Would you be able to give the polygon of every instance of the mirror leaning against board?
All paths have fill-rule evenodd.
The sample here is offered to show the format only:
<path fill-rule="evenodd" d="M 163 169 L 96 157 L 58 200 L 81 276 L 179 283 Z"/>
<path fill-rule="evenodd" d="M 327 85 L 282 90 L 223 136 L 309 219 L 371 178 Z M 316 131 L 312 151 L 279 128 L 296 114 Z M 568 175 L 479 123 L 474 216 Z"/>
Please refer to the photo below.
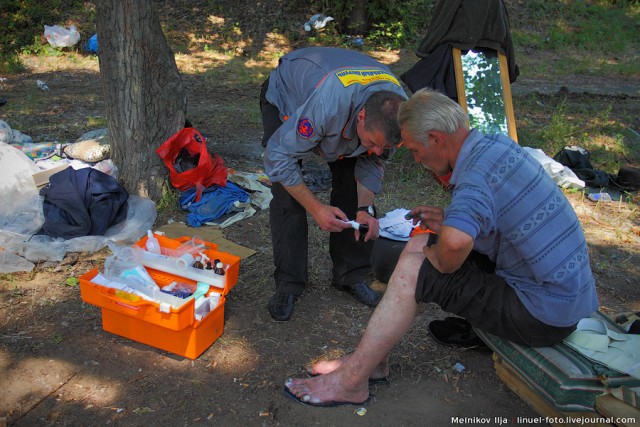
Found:
<path fill-rule="evenodd" d="M 476 128 L 485 133 L 502 133 L 508 135 L 517 142 L 517 137 L 506 58 L 504 54 L 491 50 L 470 50 L 463 53 L 459 48 L 453 48 L 453 55 L 459 104 L 468 113 L 471 127 Z"/>

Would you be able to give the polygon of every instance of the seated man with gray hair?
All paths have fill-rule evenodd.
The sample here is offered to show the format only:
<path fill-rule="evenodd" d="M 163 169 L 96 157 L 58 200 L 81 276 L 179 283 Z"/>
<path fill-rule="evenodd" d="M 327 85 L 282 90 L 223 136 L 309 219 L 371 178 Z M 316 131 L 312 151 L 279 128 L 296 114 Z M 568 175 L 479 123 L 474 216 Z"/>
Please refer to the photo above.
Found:
<path fill-rule="evenodd" d="M 588 249 L 580 223 L 569 201 L 539 164 L 511 139 L 503 135 L 486 135 L 469 128 L 467 117 L 459 105 L 439 92 L 423 88 L 401 105 L 397 115 L 404 145 L 416 160 L 440 176 L 451 172 L 452 203 L 444 210 L 429 206 L 418 206 L 410 211 L 414 221 L 437 232 L 439 237 L 434 245 L 427 245 L 428 235 L 418 234 L 408 242 L 390 279 L 386 293 L 377 307 L 355 352 L 336 360 L 318 362 L 311 368 L 312 378 L 287 380 L 284 393 L 300 402 L 315 406 L 334 406 L 338 404 L 364 404 L 369 398 L 368 380 L 387 376 L 389 372 L 388 354 L 410 328 L 421 302 L 435 302 L 444 310 L 468 320 L 473 327 L 524 345 L 533 346 L 549 346 L 560 342 L 574 330 L 577 322 L 599 308 L 595 282 L 590 268 Z"/>

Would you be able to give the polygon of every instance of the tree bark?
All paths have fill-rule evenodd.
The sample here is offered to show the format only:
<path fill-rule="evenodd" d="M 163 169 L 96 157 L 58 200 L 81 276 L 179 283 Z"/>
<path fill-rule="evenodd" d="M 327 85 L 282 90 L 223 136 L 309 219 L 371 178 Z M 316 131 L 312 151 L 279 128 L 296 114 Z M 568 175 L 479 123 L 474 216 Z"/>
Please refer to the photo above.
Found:
<path fill-rule="evenodd" d="M 350 12 L 350 21 L 348 27 L 349 34 L 360 35 L 364 35 L 368 30 L 368 16 L 367 0 L 355 0 L 352 8 Z"/>
<path fill-rule="evenodd" d="M 158 201 L 162 196 L 164 187 L 168 185 L 168 172 L 154 150 L 169 137 L 184 126 L 186 107 L 186 97 L 174 56 L 163 34 L 153 0 L 103 0 L 96 2 L 97 12 L 96 20 L 99 45 L 99 56 L 101 80 L 105 98 L 106 112 L 111 144 L 111 157 L 119 171 L 119 180 L 128 192 Z"/>

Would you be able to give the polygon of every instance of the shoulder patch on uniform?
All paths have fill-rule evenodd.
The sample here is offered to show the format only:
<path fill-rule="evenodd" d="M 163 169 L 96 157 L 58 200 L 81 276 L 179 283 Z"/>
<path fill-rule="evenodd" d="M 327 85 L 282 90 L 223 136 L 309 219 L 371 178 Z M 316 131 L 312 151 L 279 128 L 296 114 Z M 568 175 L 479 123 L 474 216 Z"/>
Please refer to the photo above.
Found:
<path fill-rule="evenodd" d="M 301 137 L 309 139 L 314 133 L 314 129 L 312 123 L 309 118 L 305 117 L 303 117 L 298 121 L 297 126 L 297 132 Z"/>

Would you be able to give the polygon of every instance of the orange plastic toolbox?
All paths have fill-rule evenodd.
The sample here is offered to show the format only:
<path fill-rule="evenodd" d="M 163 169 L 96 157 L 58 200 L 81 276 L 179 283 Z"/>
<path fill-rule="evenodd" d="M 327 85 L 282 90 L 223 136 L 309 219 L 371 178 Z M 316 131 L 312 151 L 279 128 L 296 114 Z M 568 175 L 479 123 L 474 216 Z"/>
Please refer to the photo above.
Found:
<path fill-rule="evenodd" d="M 217 245 L 205 241 L 205 255 L 211 259 L 218 259 L 226 265 L 224 289 L 211 286 L 208 295 L 219 292 L 220 298 L 217 307 L 198 321 L 194 317 L 194 298 L 188 301 L 178 309 L 171 307 L 170 312 L 161 312 L 158 304 L 128 293 L 91 282 L 99 273 L 97 269 L 91 270 L 80 277 L 80 290 L 83 301 L 102 308 L 103 330 L 192 359 L 198 358 L 223 332 L 225 296 L 238 280 L 240 258 L 234 255 L 217 251 Z M 195 281 L 180 276 L 146 267 L 148 272 L 161 288 L 175 281 L 195 284 Z M 162 248 L 174 250 L 191 238 L 170 239 L 160 235 L 156 236 Z M 135 244 L 144 248 L 147 236 Z"/>

